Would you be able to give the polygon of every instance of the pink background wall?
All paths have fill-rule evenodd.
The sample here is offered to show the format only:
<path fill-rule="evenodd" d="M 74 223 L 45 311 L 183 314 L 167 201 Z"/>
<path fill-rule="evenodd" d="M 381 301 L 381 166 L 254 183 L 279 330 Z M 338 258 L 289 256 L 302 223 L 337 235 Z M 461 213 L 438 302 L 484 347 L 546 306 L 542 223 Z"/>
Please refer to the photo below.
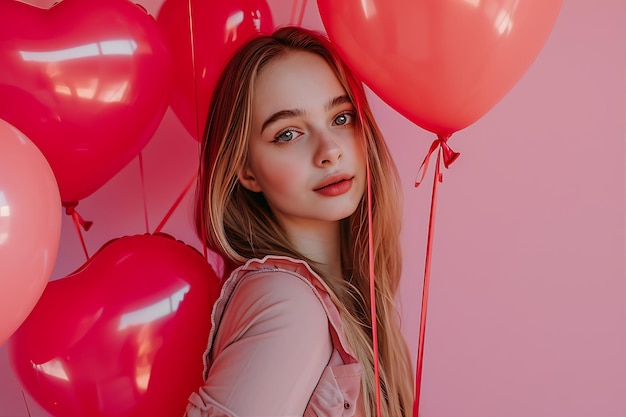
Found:
<path fill-rule="evenodd" d="M 540 55 L 518 84 L 478 122 L 454 134 L 449 144 L 462 156 L 445 174 L 439 190 L 421 400 L 422 417 L 626 417 L 626 290 L 625 286 L 626 106 L 626 3 L 622 0 L 565 0 L 556 25 Z M 431 177 L 418 190 L 412 187 L 420 163 L 435 136 L 412 124 L 371 94 L 373 108 L 395 156 L 404 182 L 404 274 L 400 297 L 404 332 L 415 357 L 418 330 Z M 143 153 L 150 229 L 154 229 L 196 171 L 197 146 L 170 110 Z M 95 223 L 85 237 L 90 254 L 111 238 L 146 232 L 138 162 L 134 161 L 96 193 L 80 202 L 79 213 Z M 0 417 L 48 417 L 20 387 L 10 368 L 5 347 L 0 349 Z M 85 261 L 71 218 L 65 217 L 57 262 L 51 279 L 58 279 L 72 272 Z M 191 228 L 189 195 L 163 230 L 199 248 Z M 276 24 L 288 23 L 292 1 L 268 0 Z M 314 1 L 308 1 L 303 26 L 323 29 Z M 151 14 L 157 15 L 161 1 L 141 2 Z"/>

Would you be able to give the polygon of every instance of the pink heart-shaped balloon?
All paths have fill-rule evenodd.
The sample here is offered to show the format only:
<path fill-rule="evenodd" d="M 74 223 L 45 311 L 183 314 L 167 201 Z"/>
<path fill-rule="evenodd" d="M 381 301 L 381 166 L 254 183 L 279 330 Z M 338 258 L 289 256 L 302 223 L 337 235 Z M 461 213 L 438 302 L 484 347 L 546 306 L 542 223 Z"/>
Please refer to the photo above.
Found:
<path fill-rule="evenodd" d="M 7 340 L 26 318 L 42 294 L 51 274 L 55 263 L 61 231 L 61 219 L 59 191 L 52 171 L 48 163 L 37 147 L 15 127 L 0 119 L 0 347 Z"/>
<path fill-rule="evenodd" d="M 0 117 L 18 128 L 38 146 L 52 167 L 63 202 L 77 202 L 97 190 L 135 157 L 152 137 L 167 108 L 172 80 L 172 72 L 170 56 L 154 19 L 138 6 L 126 0 L 89 1 L 65 0 L 49 9 L 43 9 L 13 0 L 0 0 Z"/>
<path fill-rule="evenodd" d="M 219 292 L 220 281 L 204 258 L 194 249 L 168 236 L 147 234 L 118 238 L 106 244 L 79 270 L 64 278 L 50 282 L 33 311 L 8 341 L 10 363 L 21 384 L 40 405 L 56 417 L 110 417 L 114 416 L 135 417 L 183 416 L 188 396 L 202 384 L 203 363 L 202 358 L 208 338 L 212 305 Z"/>

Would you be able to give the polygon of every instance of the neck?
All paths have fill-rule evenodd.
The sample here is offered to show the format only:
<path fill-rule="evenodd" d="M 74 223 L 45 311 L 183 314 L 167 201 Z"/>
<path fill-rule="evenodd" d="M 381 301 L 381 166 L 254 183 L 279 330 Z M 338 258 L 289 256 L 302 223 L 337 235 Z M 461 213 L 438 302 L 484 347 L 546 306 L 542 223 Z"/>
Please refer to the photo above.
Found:
<path fill-rule="evenodd" d="M 319 268 L 324 275 L 340 277 L 342 275 L 341 260 L 340 233 L 340 226 L 339 222 L 327 222 L 322 225 L 318 224 L 311 225 L 295 228 L 289 228 L 288 233 L 288 237 L 297 250 L 309 259 L 317 263 Z"/>

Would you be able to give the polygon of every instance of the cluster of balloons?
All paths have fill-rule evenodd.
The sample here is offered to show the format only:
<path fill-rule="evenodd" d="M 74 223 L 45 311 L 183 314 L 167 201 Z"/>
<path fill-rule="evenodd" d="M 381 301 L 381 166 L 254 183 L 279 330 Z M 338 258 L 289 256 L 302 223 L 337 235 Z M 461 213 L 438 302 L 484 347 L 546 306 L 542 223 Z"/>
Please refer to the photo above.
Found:
<path fill-rule="evenodd" d="M 210 307 L 219 289 L 219 279 L 207 260 L 190 247 L 172 237 L 156 234 L 122 237 L 106 243 L 77 272 L 48 283 L 59 245 L 62 205 L 74 205 L 95 192 L 141 152 L 158 127 L 169 105 L 194 140 L 201 137 L 212 89 L 223 64 L 238 45 L 257 32 L 271 32 L 275 25 L 265 0 L 164 0 L 156 19 L 130 0 L 85 1 L 64 0 L 46 9 L 15 0 L 0 0 L 0 247 L 0 345 L 9 340 L 10 360 L 24 388 L 53 416 L 181 416 L 187 395 L 201 383 L 201 355 L 210 326 Z M 326 32 L 348 64 L 377 95 L 415 124 L 444 138 L 478 120 L 512 88 L 538 55 L 556 19 L 562 0 L 420 0 L 317 0 L 317 4 Z"/>
<path fill-rule="evenodd" d="M 46 8 L 15 0 L 0 0 L 0 232 L 0 345 L 7 343 L 11 365 L 23 388 L 48 412 L 57 417 L 86 416 L 182 416 L 188 396 L 202 384 L 202 357 L 210 328 L 210 309 L 220 290 L 219 258 L 213 253 L 210 262 L 189 246 L 169 236 L 154 234 L 120 237 L 104 244 L 79 270 L 65 277 L 49 281 L 59 246 L 63 206 L 72 207 L 99 189 L 142 151 L 158 127 L 169 105 L 194 139 L 198 139 L 213 84 L 223 64 L 236 47 L 257 31 L 271 32 L 274 23 L 264 0 L 209 2 L 198 0 L 165 0 L 156 19 L 141 6 L 128 0 L 87 1 L 64 0 Z"/>

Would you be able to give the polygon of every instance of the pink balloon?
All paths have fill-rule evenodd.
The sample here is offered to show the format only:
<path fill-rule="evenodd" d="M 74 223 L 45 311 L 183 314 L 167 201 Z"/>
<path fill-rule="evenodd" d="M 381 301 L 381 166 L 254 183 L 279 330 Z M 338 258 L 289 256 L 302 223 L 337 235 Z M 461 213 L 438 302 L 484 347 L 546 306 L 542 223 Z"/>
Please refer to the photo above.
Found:
<path fill-rule="evenodd" d="M 24 321 L 39 299 L 47 283 L 55 262 L 60 238 L 62 212 L 59 191 L 51 168 L 37 147 L 21 132 L 5 121 L 0 119 L 0 346 L 4 343 Z"/>
<path fill-rule="evenodd" d="M 137 235 L 115 239 L 104 245 L 81 269 L 66 277 L 49 283 L 36 307 L 8 343 L 10 363 L 23 387 L 48 412 L 57 417 L 132 417 L 167 417 L 183 415 L 188 396 L 202 384 L 203 363 L 202 358 L 208 338 L 212 305 L 219 292 L 220 282 L 208 263 L 196 250 L 166 235 Z"/>
<path fill-rule="evenodd" d="M 158 13 L 157 22 L 167 41 L 173 56 L 175 79 L 171 102 L 172 109 L 189 133 L 197 140 L 202 136 L 212 91 L 223 66 L 236 49 L 248 38 L 259 32 L 272 33 L 274 26 L 269 7 L 265 0 L 238 0 L 216 1 L 194 0 L 166 0 Z M 189 14 L 190 5 L 192 12 L 193 38 L 193 50 Z"/>
<path fill-rule="evenodd" d="M 0 117 L 21 130 L 39 147 L 54 171 L 63 202 L 77 202 L 96 191 L 134 158 L 148 142 L 157 128 L 167 108 L 172 76 L 170 57 L 154 19 L 138 6 L 126 0 L 87 1 L 77 0 L 64 0 L 47 10 L 17 1 L 0 1 Z"/>
<path fill-rule="evenodd" d="M 337 47 L 344 58 L 374 92 L 394 109 L 424 129 L 443 135 L 449 135 L 475 122 L 499 101 L 516 83 L 535 59 L 551 31 L 563 0 L 528 0 L 520 1 L 498 0 L 318 0 L 318 5 L 324 26 L 331 40 Z"/>

